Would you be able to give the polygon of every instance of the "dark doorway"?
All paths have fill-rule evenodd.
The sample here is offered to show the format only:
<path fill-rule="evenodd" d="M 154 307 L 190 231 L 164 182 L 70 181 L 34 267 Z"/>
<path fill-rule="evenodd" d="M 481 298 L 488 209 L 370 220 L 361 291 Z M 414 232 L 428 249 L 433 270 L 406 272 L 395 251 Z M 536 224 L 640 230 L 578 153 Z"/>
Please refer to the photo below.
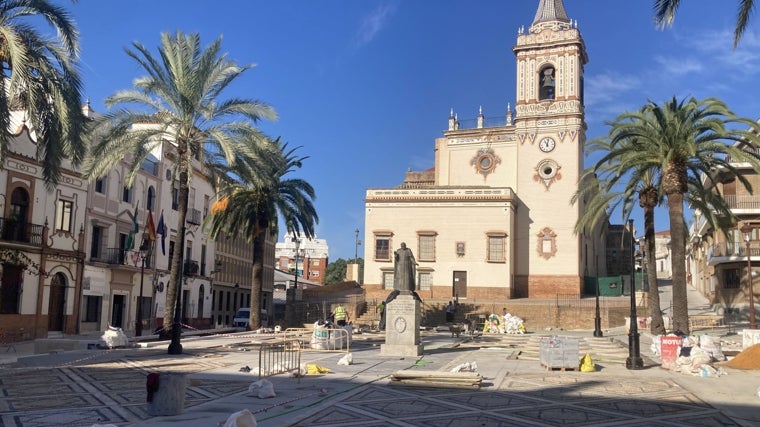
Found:
<path fill-rule="evenodd" d="M 0 314 L 18 314 L 20 305 L 23 274 L 23 268 L 17 265 L 9 264 L 2 264 L 2 281 L 0 285 Z"/>
<path fill-rule="evenodd" d="M 462 298 L 467 297 L 467 271 L 453 271 L 453 297 Z"/>
<path fill-rule="evenodd" d="M 56 273 L 51 280 L 49 301 L 48 308 L 48 331 L 53 331 L 62 332 L 64 324 L 65 303 L 66 279 L 62 273 Z"/>
<path fill-rule="evenodd" d="M 183 294 L 181 309 L 182 317 L 182 321 L 185 325 L 189 323 L 189 306 L 190 290 L 184 290 L 182 296 Z"/>
<path fill-rule="evenodd" d="M 124 295 L 113 295 L 112 313 L 111 320 L 111 327 L 123 328 L 124 317 L 124 313 L 126 302 Z"/>

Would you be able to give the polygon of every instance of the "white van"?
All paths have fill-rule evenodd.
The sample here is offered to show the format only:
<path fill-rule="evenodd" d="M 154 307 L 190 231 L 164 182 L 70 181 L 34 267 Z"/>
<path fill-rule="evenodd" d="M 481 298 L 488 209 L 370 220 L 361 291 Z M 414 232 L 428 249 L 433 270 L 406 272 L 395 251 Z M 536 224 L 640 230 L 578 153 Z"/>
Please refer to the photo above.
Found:
<path fill-rule="evenodd" d="M 233 327 L 238 327 L 249 328 L 250 308 L 244 307 L 238 310 L 233 320 Z"/>

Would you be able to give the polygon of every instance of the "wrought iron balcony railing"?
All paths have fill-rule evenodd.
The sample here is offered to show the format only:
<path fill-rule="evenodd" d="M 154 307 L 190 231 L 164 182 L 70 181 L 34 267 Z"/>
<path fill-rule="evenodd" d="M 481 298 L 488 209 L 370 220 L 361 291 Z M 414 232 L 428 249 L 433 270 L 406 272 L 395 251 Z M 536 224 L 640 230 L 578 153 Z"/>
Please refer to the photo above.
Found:
<path fill-rule="evenodd" d="M 42 234 L 43 226 L 36 224 L 18 221 L 13 219 L 5 218 L 0 218 L 0 239 L 7 241 L 24 243 L 41 247 L 42 245 Z"/>
<path fill-rule="evenodd" d="M 196 225 L 200 225 L 202 220 L 201 211 L 197 209 L 191 208 L 189 208 L 187 212 L 186 218 L 186 222 L 189 224 Z"/>
<path fill-rule="evenodd" d="M 716 257 L 746 257 L 748 252 L 747 251 L 746 243 L 729 243 L 724 242 L 711 245 L 707 250 L 707 255 L 708 259 Z M 750 242 L 749 255 L 751 256 L 760 256 L 760 242 Z"/>
<path fill-rule="evenodd" d="M 734 209 L 756 210 L 760 210 L 760 196 L 746 195 L 724 195 L 723 198 L 727 204 L 729 208 Z"/>

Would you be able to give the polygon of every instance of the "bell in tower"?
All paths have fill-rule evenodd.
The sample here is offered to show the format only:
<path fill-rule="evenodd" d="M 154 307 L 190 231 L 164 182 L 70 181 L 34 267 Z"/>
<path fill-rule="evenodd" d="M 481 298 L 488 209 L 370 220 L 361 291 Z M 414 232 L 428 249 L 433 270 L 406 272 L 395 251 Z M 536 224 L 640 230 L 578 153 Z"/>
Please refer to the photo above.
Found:
<path fill-rule="evenodd" d="M 554 73 L 555 71 L 553 67 L 547 67 L 542 70 L 541 74 L 542 74 L 540 81 L 541 81 L 541 86 L 539 89 L 539 100 L 554 99 L 555 95 L 555 82 Z"/>

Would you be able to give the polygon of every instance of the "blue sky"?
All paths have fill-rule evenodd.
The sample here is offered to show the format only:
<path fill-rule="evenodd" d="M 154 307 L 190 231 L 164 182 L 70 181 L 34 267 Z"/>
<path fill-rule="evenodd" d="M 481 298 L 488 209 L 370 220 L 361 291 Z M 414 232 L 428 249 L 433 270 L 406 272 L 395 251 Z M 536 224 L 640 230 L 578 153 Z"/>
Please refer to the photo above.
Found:
<path fill-rule="evenodd" d="M 81 68 L 85 82 L 85 93 L 95 111 L 106 111 L 102 100 L 119 89 L 129 88 L 142 71 L 123 51 L 137 40 L 155 53 L 161 31 L 199 32 L 205 45 L 223 35 L 223 51 L 240 64 L 258 64 L 231 87 L 227 95 L 254 98 L 273 104 L 280 120 L 260 126 L 271 136 L 280 136 L 292 146 L 301 146 L 299 153 L 310 157 L 296 175 L 310 181 L 317 191 L 316 205 L 320 216 L 316 237 L 328 240 L 331 260 L 354 258 L 354 229 L 363 230 L 365 189 L 400 185 L 407 169 L 422 170 L 433 167 L 433 141 L 446 129 L 449 112 L 453 107 L 461 120 L 475 118 L 481 105 L 487 118 L 501 116 L 515 97 L 515 59 L 512 50 L 519 27 L 531 25 L 539 0 L 419 1 L 382 0 L 180 1 L 81 0 L 75 4 L 66 3 L 81 30 Z M 607 132 L 604 122 L 625 111 L 637 109 L 651 99 L 660 103 L 674 96 L 719 97 L 738 115 L 755 119 L 760 117 L 760 94 L 757 83 L 760 66 L 760 29 L 756 16 L 738 49 L 731 48 L 737 1 L 690 0 L 682 4 L 672 30 L 658 30 L 653 26 L 652 0 L 564 0 L 568 16 L 578 21 L 590 58 L 585 71 L 588 140 Z M 664 213 L 658 213 L 657 231 L 668 228 Z M 637 227 L 641 227 L 641 214 L 635 214 Z"/>

